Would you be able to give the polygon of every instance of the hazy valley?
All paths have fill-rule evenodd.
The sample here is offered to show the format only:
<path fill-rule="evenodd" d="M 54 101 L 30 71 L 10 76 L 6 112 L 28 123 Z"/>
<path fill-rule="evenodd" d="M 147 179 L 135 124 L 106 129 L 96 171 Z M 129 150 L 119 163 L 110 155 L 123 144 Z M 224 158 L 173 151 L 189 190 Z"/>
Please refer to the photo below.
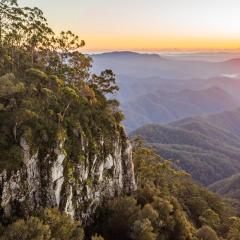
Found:
<path fill-rule="evenodd" d="M 190 116 L 219 112 L 236 108 L 240 105 L 239 93 L 240 85 L 240 78 L 237 77 L 240 75 L 240 59 L 231 59 L 223 61 L 217 60 L 213 61 L 185 60 L 172 57 L 169 60 L 166 56 L 162 56 L 155 54 L 141 54 L 130 52 L 115 52 L 102 54 L 92 56 L 95 62 L 93 70 L 97 72 L 102 68 L 108 68 L 113 69 L 117 77 L 117 82 L 120 88 L 120 92 L 116 95 L 122 104 L 122 109 L 126 116 L 125 125 L 129 132 L 145 124 L 156 123 L 166 123 Z M 198 56 L 197 52 L 192 58 Z M 229 59 L 233 56 L 229 53 Z M 221 60 L 221 55 L 219 52 L 219 57 Z"/>
<path fill-rule="evenodd" d="M 157 1 L 152 5 L 147 1 L 97 1 L 42 1 L 0 0 L 0 240 L 211 240 L 239 240 L 240 230 L 240 52 L 236 51 L 213 50 L 218 41 L 214 42 L 211 50 L 195 52 L 190 51 L 190 38 L 182 42 L 177 38 L 175 43 L 181 50 L 172 46 L 170 51 L 146 53 L 122 51 L 90 54 L 95 49 L 153 49 L 154 42 L 159 46 L 155 49 L 168 49 L 163 40 L 153 37 L 147 40 L 153 27 L 155 37 L 162 26 L 154 24 L 173 22 L 189 15 L 187 8 L 197 9 L 195 1 L 181 2 L 175 14 L 171 1 Z M 58 31 L 64 27 L 69 27 L 67 23 L 83 32 L 92 47 L 86 51 L 85 41 L 71 31 Z M 42 10 L 32 6 L 37 1 L 48 13 L 55 29 L 51 29 Z M 168 21 L 156 21 L 168 12 L 163 7 L 170 8 Z M 224 6 L 224 13 L 226 5 L 218 2 L 217 7 Z M 212 5 L 209 1 L 206 5 L 208 10 Z M 189 24 L 196 18 L 192 14 Z M 148 9 L 147 16 L 141 15 Z M 198 1 L 199 6 L 205 1 Z M 201 12 L 201 17 L 208 17 Z M 157 14 L 151 19 L 155 10 Z M 165 29 L 175 30 L 169 26 Z M 29 6 L 22 6 L 28 2 Z"/>
<path fill-rule="evenodd" d="M 114 69 L 120 89 L 117 97 L 120 101 L 125 117 L 124 123 L 131 137 L 139 135 L 162 156 L 173 161 L 176 167 L 183 169 L 192 174 L 195 180 L 206 186 L 240 172 L 240 113 L 239 109 L 240 105 L 239 93 L 240 89 L 240 60 L 238 54 L 226 53 L 220 53 L 210 54 L 198 53 L 173 55 L 141 54 L 130 52 L 113 52 L 93 56 L 95 63 L 95 72 L 101 67 Z"/>

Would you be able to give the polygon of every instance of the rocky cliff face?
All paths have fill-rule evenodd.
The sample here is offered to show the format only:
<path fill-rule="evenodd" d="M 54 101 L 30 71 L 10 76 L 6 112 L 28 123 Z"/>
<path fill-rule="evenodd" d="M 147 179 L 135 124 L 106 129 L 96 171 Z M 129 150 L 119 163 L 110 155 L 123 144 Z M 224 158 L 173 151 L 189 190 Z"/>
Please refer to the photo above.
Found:
<path fill-rule="evenodd" d="M 100 137 L 97 143 L 99 151 L 94 153 L 89 146 L 89 140 L 82 134 L 76 133 L 74 137 L 79 139 L 79 143 L 78 147 L 81 151 L 78 162 L 74 162 L 70 160 L 66 150 L 66 137 L 56 140 L 54 147 L 43 147 L 40 145 L 33 150 L 28 139 L 22 136 L 19 143 L 23 152 L 23 163 L 20 169 L 13 171 L 3 170 L 0 175 L 0 196 L 1 214 L 3 219 L 7 219 L 12 216 L 16 215 L 25 216 L 39 210 L 42 207 L 55 207 L 70 214 L 72 217 L 86 222 L 99 204 L 106 198 L 110 198 L 118 195 L 130 193 L 136 189 L 134 174 L 134 169 L 132 159 L 132 152 L 130 143 L 122 130 L 116 130 L 115 135 L 111 141 L 111 147 L 107 146 L 105 137 Z"/>

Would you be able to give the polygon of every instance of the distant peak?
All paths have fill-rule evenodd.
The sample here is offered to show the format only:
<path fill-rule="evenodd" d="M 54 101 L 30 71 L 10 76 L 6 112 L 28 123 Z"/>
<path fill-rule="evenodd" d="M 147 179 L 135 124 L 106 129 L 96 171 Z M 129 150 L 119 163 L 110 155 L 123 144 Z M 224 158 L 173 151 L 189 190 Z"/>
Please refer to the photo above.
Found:
<path fill-rule="evenodd" d="M 235 58 L 231 59 L 227 61 L 225 61 L 225 63 L 238 64 L 240 64 L 240 58 Z"/>
<path fill-rule="evenodd" d="M 180 92 L 183 93 L 194 93 L 209 92 L 222 92 L 226 93 L 221 87 L 215 86 L 211 86 L 211 87 L 203 89 L 196 90 L 194 89 L 189 89 L 189 88 L 181 90 Z"/>
<path fill-rule="evenodd" d="M 110 52 L 106 52 L 97 54 L 92 54 L 95 56 L 118 56 L 123 57 L 121 56 L 128 57 L 153 57 L 161 59 L 162 58 L 159 54 L 153 53 L 143 53 L 131 51 L 114 51 Z"/>

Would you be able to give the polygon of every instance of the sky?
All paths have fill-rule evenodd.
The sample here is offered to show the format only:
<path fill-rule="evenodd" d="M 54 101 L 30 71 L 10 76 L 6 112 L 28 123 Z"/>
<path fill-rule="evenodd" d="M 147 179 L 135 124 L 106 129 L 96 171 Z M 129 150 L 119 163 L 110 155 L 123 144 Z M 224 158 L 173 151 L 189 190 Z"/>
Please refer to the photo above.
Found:
<path fill-rule="evenodd" d="M 152 51 L 171 50 L 191 50 L 202 49 L 206 50 L 227 49 L 240 49 L 240 0 L 19 0 L 20 5 L 25 6 L 37 6 L 43 10 L 48 20 L 50 25 L 57 34 L 62 30 L 71 30 L 77 34 L 86 42 L 85 51 L 101 51 L 124 50 Z"/>

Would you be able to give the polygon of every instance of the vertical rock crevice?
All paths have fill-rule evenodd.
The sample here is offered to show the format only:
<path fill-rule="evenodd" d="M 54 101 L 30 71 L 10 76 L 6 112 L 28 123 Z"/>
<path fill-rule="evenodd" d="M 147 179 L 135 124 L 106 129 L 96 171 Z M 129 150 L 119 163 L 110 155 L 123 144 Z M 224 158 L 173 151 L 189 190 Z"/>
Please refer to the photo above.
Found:
<path fill-rule="evenodd" d="M 84 156 L 84 160 L 76 162 L 72 162 L 65 150 L 65 143 L 66 139 L 59 141 L 53 149 L 49 147 L 46 152 L 45 156 L 39 156 L 39 151 L 35 150 L 35 154 L 31 154 L 31 148 L 28 142 L 25 138 L 21 138 L 20 143 L 23 153 L 23 166 L 16 171 L 8 172 L 4 169 L 0 175 L 1 202 L 0 203 L 2 210 L 2 218 L 6 218 L 11 217 L 14 213 L 14 204 L 18 204 L 25 215 L 38 210 L 42 207 L 55 207 L 71 215 L 71 217 L 87 222 L 90 217 L 101 203 L 103 199 L 110 198 L 123 194 L 129 194 L 136 190 L 134 174 L 134 168 L 132 160 L 132 150 L 131 145 L 122 129 L 115 132 L 116 136 L 111 144 L 112 146 L 109 152 L 105 154 L 106 145 L 104 137 L 98 142 L 99 152 L 94 154 L 89 147 L 89 143 L 87 138 L 83 136 L 79 136 L 80 140 L 79 148 Z"/>

